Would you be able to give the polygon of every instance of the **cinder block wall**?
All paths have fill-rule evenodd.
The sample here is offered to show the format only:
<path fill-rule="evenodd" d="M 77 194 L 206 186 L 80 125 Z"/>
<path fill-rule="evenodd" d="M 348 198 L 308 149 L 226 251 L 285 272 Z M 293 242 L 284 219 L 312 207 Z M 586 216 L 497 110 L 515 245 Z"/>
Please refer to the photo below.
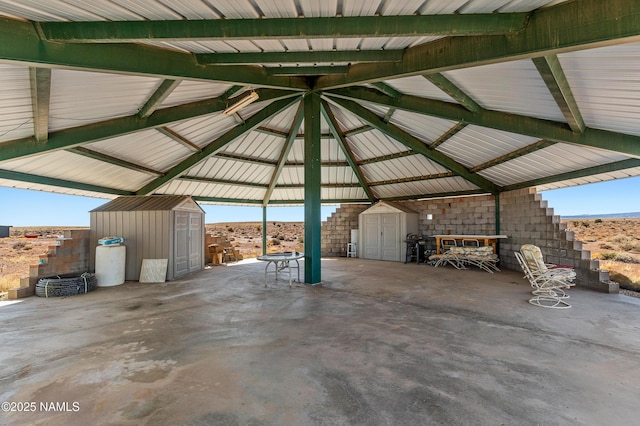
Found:
<path fill-rule="evenodd" d="M 515 270 L 520 269 L 512 251 L 520 249 L 523 244 L 531 243 L 540 247 L 546 262 L 555 264 L 570 265 L 576 269 L 577 277 L 576 282 L 579 286 L 592 288 L 596 290 L 611 293 L 619 293 L 619 285 L 609 281 L 608 272 L 599 270 L 599 261 L 591 259 L 591 253 L 587 250 L 583 250 L 581 242 L 574 239 L 573 232 L 566 229 L 566 224 L 561 223 L 560 216 L 554 215 L 553 209 L 548 207 L 547 201 L 542 200 L 542 196 L 536 193 L 535 187 L 502 193 L 500 197 L 501 234 L 505 234 L 510 237 L 500 245 L 501 266 Z"/>
<path fill-rule="evenodd" d="M 351 233 L 351 229 L 358 229 L 358 215 L 372 205 L 366 204 L 343 204 L 325 221 L 322 224 L 322 232 L 321 252 L 322 256 L 345 257 L 347 245 L 350 241 Z"/>
<path fill-rule="evenodd" d="M 35 287 L 40 278 L 44 278 L 58 275 L 73 274 L 81 274 L 89 271 L 90 246 L 89 242 L 90 238 L 90 231 L 88 230 L 70 230 L 64 232 L 64 239 L 58 240 L 61 244 L 57 246 L 50 246 L 47 255 L 40 258 L 39 264 L 30 266 L 30 270 L 29 277 L 21 278 L 20 283 L 20 288 L 10 290 L 8 296 L 11 299 L 15 299 L 30 296 L 35 294 Z"/>

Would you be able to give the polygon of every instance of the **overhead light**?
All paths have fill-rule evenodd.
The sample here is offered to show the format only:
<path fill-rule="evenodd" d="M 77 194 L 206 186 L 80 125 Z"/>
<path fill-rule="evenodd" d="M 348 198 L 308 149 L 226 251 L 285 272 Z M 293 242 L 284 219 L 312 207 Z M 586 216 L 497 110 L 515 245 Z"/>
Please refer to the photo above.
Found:
<path fill-rule="evenodd" d="M 242 96 L 239 100 L 226 108 L 223 113 L 230 116 L 236 113 L 243 108 L 253 102 L 257 100 L 259 96 L 255 91 L 251 91 L 246 95 Z"/>

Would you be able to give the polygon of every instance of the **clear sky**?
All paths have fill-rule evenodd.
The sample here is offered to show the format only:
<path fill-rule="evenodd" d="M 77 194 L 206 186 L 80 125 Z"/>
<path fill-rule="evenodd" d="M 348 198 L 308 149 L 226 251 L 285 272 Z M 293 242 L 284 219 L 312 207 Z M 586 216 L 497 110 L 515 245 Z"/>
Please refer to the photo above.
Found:
<path fill-rule="evenodd" d="M 89 211 L 107 202 L 105 199 L 71 196 L 43 192 L 0 187 L 0 225 L 19 226 L 89 226 Z M 556 215 L 566 216 L 586 214 L 598 214 L 640 212 L 640 177 L 636 177 L 543 192 L 543 199 L 548 200 Z M 206 214 L 205 219 L 206 223 L 227 222 L 262 221 L 262 207 L 242 207 L 203 205 Z M 268 207 L 267 212 L 267 221 L 304 221 L 304 211 L 303 207 Z M 335 210 L 336 206 L 322 206 L 322 219 L 324 220 Z"/>

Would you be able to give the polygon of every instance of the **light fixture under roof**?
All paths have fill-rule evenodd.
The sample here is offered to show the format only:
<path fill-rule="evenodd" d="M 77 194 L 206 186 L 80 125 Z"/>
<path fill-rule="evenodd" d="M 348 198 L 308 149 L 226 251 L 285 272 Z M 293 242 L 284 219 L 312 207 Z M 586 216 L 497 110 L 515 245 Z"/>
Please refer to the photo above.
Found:
<path fill-rule="evenodd" d="M 243 108 L 253 102 L 257 100 L 260 96 L 254 91 L 252 91 L 247 94 L 242 96 L 235 102 L 224 110 L 223 113 L 230 116 L 236 113 Z"/>

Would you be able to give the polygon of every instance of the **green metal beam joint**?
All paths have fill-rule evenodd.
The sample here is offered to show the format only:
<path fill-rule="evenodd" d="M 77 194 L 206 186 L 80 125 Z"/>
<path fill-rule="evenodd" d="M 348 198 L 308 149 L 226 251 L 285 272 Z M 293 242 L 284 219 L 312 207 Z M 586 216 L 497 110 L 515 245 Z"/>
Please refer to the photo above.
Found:
<path fill-rule="evenodd" d="M 160 85 L 143 106 L 138 113 L 139 117 L 143 118 L 147 117 L 152 114 L 155 110 L 159 108 L 166 98 L 178 87 L 182 80 L 167 79 L 162 81 Z"/>
<path fill-rule="evenodd" d="M 440 73 L 436 73 L 432 74 L 426 74 L 422 76 L 470 111 L 475 112 L 479 112 L 483 109 L 480 105 L 461 89 Z"/>

